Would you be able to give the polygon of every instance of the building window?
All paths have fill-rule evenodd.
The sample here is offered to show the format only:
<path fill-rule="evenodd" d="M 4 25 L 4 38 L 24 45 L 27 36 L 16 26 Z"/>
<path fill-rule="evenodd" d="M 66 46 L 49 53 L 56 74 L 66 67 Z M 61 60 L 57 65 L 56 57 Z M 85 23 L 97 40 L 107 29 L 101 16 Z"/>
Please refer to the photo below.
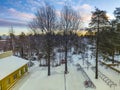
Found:
<path fill-rule="evenodd" d="M 15 81 L 16 78 L 17 80 L 17 74 L 16 74 L 13 76 Z"/>
<path fill-rule="evenodd" d="M 21 77 L 22 73 L 22 70 L 19 70 L 19 74 Z"/>
<path fill-rule="evenodd" d="M 27 67 L 24 67 L 24 72 L 27 72 Z"/>
<path fill-rule="evenodd" d="M 25 66 L 24 68 L 24 72 L 26 72 Z"/>
<path fill-rule="evenodd" d="M 10 78 L 7 79 L 7 84 L 10 84 Z"/>
<path fill-rule="evenodd" d="M 25 69 L 26 73 L 28 70 L 28 68 L 26 66 Z"/>

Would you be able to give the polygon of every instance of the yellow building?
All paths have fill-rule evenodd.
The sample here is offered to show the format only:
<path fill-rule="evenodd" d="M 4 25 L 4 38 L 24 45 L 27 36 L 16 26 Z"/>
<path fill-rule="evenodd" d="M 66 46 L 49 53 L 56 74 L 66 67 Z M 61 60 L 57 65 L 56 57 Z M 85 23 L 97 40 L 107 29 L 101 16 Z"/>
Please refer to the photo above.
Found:
<path fill-rule="evenodd" d="M 27 66 L 28 62 L 28 61 L 18 57 L 14 56 L 10 56 L 0 59 L 0 90 L 8 90 L 22 77 L 28 70 L 28 64 Z"/>

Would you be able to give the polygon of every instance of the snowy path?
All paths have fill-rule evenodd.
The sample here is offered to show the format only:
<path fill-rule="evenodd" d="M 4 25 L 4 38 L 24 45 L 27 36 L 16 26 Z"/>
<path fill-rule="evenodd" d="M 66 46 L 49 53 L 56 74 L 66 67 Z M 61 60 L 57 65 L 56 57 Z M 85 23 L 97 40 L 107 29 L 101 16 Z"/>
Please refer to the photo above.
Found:
<path fill-rule="evenodd" d="M 67 90 L 86 90 L 84 86 L 84 83 L 85 79 L 81 73 L 82 72 L 78 72 L 76 66 L 74 66 L 71 64 L 70 63 L 68 70 L 70 70 L 69 74 L 66 75 L 67 85 Z"/>

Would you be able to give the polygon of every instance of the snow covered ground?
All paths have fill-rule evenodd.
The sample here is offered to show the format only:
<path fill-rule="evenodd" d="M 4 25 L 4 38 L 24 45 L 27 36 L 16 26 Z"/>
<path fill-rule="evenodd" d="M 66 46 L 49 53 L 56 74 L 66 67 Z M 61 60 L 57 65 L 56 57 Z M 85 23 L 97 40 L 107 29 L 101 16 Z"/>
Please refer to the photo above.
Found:
<path fill-rule="evenodd" d="M 84 78 L 80 72 L 77 72 L 77 71 L 76 67 L 71 64 L 68 65 L 69 73 L 66 75 L 64 75 L 64 65 L 62 65 L 58 67 L 55 68 L 55 67 L 51 69 L 52 74 L 51 76 L 47 76 L 47 69 L 46 67 L 42 67 L 40 68 L 37 63 L 37 61 L 35 65 L 35 66 L 30 69 L 29 73 L 25 75 L 22 79 L 18 81 L 16 85 L 11 89 L 14 90 L 65 90 L 65 86 L 66 86 L 66 90 L 86 90 L 83 83 L 85 79 Z"/>
<path fill-rule="evenodd" d="M 120 76 L 119 74 L 115 72 L 110 69 L 106 69 L 106 67 L 104 66 L 99 66 L 99 70 L 113 81 L 118 85 L 114 87 L 113 86 L 111 87 L 104 82 L 99 76 L 99 78 L 97 81 L 95 78 L 95 73 L 91 68 L 91 67 L 95 66 L 95 59 L 93 58 L 91 58 L 91 53 L 92 52 L 88 51 L 88 58 L 85 58 L 84 64 L 80 55 L 72 55 L 71 58 L 72 62 L 68 62 L 68 69 L 69 73 L 66 75 L 64 75 L 64 65 L 63 65 L 56 67 L 51 67 L 51 76 L 47 76 L 47 67 L 39 67 L 39 62 L 35 61 L 33 62 L 35 63 L 34 66 L 29 69 L 29 73 L 28 73 L 22 78 L 18 81 L 12 89 L 13 90 L 120 90 Z M 77 70 L 77 68 L 76 64 L 80 64 L 85 72 L 89 77 L 93 83 L 96 87 L 97 88 L 86 88 L 84 84 L 84 82 L 86 79 L 82 71 L 81 70 Z M 89 67 L 89 68 L 87 68 L 88 66 L 86 62 L 87 61 L 88 61 L 92 64 Z"/>

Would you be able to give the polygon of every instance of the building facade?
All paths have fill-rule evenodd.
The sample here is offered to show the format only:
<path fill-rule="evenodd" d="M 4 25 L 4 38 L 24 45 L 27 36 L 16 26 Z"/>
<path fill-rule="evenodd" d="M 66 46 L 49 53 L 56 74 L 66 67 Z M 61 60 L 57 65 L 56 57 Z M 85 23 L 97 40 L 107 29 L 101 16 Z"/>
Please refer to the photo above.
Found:
<path fill-rule="evenodd" d="M 18 57 L 14 56 L 10 56 L 0 59 L 0 90 L 9 90 L 19 79 L 23 77 L 24 74 L 28 72 L 28 64 L 27 66 L 28 62 L 28 61 Z"/>

